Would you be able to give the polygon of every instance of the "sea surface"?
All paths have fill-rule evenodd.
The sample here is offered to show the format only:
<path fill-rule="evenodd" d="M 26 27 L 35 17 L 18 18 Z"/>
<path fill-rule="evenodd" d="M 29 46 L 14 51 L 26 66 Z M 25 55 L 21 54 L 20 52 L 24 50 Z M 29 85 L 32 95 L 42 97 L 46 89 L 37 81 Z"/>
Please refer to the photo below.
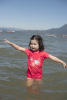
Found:
<path fill-rule="evenodd" d="M 24 53 L 17 50 L 12 47 L 8 44 L 4 42 L 4 38 L 5 39 L 11 40 L 10 41 L 15 43 L 20 46 L 26 47 L 27 49 L 29 44 L 30 38 L 33 34 L 37 34 L 42 36 L 44 43 L 45 47 L 45 51 L 46 51 L 53 55 L 58 57 L 66 62 L 67 62 L 67 38 L 64 38 L 60 36 L 47 36 L 43 31 L 43 33 L 35 31 L 21 31 L 23 32 L 7 33 L 6 32 L 0 33 L 0 100 L 67 100 L 67 69 L 64 69 L 62 65 L 58 63 L 54 62 L 49 59 L 46 59 L 43 64 L 43 82 L 41 88 L 40 86 L 40 91 L 38 93 L 34 92 L 34 94 L 31 90 L 31 92 L 28 92 L 26 85 L 26 80 L 27 62 L 27 57 Z"/>

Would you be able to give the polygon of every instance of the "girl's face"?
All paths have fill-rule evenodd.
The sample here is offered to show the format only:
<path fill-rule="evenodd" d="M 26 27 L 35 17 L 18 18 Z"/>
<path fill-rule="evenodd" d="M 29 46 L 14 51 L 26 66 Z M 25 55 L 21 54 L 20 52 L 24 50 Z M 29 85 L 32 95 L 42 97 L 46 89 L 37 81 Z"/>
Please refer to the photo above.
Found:
<path fill-rule="evenodd" d="M 38 41 L 34 39 L 35 40 L 31 40 L 30 45 L 30 49 L 34 51 L 35 51 L 39 50 L 39 46 Z"/>

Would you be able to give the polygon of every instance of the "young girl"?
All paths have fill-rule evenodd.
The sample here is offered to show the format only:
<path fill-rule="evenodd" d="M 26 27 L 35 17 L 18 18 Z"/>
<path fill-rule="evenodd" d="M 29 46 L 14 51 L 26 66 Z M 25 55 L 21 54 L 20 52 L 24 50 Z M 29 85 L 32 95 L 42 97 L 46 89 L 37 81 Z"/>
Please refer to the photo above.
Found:
<path fill-rule="evenodd" d="M 42 67 L 44 59 L 48 58 L 52 60 L 62 64 L 65 69 L 67 67 L 65 62 L 54 56 L 53 56 L 45 51 L 44 50 L 43 40 L 42 40 L 41 36 L 37 35 L 33 35 L 31 38 L 29 45 L 29 50 L 28 48 L 24 48 L 17 45 L 11 42 L 6 39 L 5 40 L 6 43 L 10 44 L 10 45 L 18 50 L 19 50 L 25 53 L 28 57 L 27 73 L 27 85 L 28 87 L 33 85 L 34 81 L 38 83 L 39 85 L 41 83 L 42 75 Z"/>

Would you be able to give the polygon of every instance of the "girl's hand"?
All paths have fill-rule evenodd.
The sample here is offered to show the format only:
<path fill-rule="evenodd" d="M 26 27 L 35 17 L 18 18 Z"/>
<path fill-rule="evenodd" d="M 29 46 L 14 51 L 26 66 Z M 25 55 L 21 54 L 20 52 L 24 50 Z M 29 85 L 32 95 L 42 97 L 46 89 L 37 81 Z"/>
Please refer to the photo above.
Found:
<path fill-rule="evenodd" d="M 9 44 L 12 43 L 6 39 L 4 39 L 5 42 Z"/>
<path fill-rule="evenodd" d="M 67 66 L 67 65 L 64 61 L 63 66 L 65 69 Z"/>

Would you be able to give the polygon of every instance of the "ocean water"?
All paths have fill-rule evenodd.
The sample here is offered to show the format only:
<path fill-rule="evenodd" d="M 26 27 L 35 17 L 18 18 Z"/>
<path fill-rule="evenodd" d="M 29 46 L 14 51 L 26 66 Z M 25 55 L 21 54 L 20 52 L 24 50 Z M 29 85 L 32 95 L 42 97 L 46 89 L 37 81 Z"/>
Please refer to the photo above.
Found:
<path fill-rule="evenodd" d="M 45 48 L 46 51 L 53 55 L 58 57 L 66 62 L 67 62 L 67 38 L 63 38 L 59 36 L 54 37 L 52 36 L 46 36 L 45 33 L 43 33 L 35 31 L 21 31 L 23 32 L 7 33 L 6 32 L 0 33 L 0 100 L 67 100 L 67 69 L 65 70 L 62 65 L 52 61 L 48 59 L 44 61 L 43 68 L 43 82 L 41 88 L 40 86 L 40 91 L 38 93 L 28 92 L 25 83 L 26 85 L 26 79 L 27 61 L 27 57 L 24 53 L 17 50 L 12 47 L 4 42 L 5 37 L 6 38 L 11 41 L 17 44 L 18 45 L 22 46 L 27 48 L 30 40 L 30 37 L 34 34 L 38 34 L 42 36 L 44 42 Z"/>

